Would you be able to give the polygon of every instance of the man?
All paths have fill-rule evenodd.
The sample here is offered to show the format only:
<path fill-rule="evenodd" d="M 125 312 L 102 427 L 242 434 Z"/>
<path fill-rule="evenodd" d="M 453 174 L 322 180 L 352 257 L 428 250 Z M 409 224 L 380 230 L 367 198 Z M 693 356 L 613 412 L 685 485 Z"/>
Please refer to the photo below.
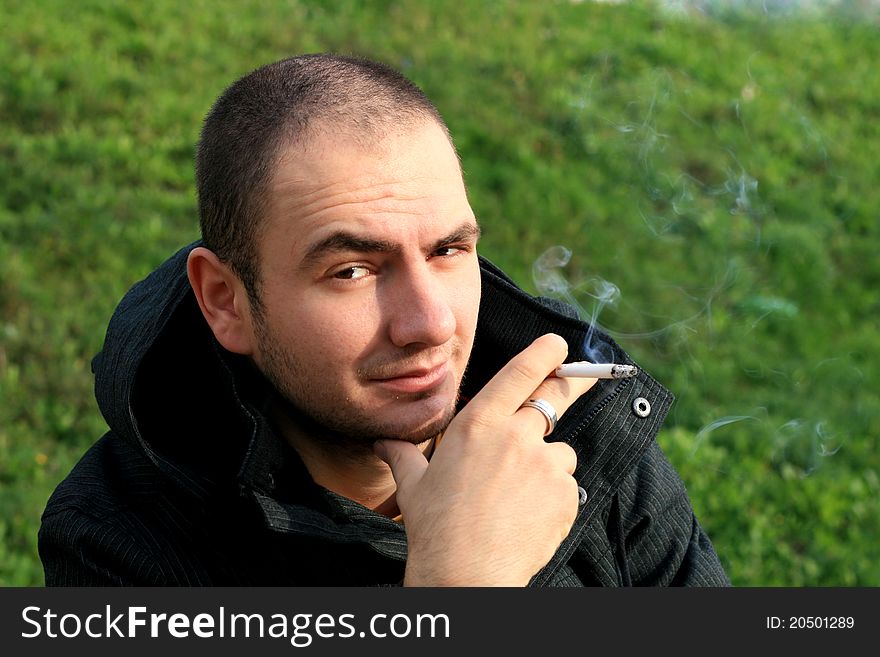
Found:
<path fill-rule="evenodd" d="M 616 382 L 552 377 L 561 362 L 579 358 L 587 328 L 561 304 L 529 297 L 475 251 L 480 231 L 468 201 L 457 156 L 441 116 L 420 90 L 393 70 L 365 60 L 318 55 L 288 59 L 257 70 L 226 89 L 204 122 L 196 164 L 203 242 L 183 249 L 127 294 L 111 321 L 103 350 L 94 363 L 97 399 L 110 428 L 57 489 L 44 512 L 39 545 L 48 584 L 499 585 L 722 585 L 728 582 L 710 543 L 696 520 L 683 485 L 653 440 L 672 397 L 648 375 Z M 632 362 L 609 340 L 616 362 Z"/>

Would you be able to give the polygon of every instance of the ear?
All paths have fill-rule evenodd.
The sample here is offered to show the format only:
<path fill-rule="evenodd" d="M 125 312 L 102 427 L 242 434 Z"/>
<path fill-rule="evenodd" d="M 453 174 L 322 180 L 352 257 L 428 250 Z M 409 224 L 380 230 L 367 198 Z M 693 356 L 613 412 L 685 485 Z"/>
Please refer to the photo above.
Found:
<path fill-rule="evenodd" d="M 253 354 L 255 341 L 249 300 L 245 289 L 239 278 L 209 249 L 202 247 L 196 247 L 189 254 L 187 262 L 187 274 L 202 313 L 217 340 L 228 351 L 245 355 Z"/>

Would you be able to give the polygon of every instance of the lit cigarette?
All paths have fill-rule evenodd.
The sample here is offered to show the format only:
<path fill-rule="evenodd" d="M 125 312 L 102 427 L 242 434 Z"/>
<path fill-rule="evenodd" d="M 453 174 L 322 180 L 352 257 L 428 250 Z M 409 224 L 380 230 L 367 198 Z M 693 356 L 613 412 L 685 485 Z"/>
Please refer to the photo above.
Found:
<path fill-rule="evenodd" d="M 563 364 L 556 369 L 555 373 L 557 377 L 573 377 L 586 378 L 609 379 L 631 378 L 638 374 L 638 368 L 632 365 L 622 364 L 598 364 L 586 362 L 575 362 L 573 363 Z"/>

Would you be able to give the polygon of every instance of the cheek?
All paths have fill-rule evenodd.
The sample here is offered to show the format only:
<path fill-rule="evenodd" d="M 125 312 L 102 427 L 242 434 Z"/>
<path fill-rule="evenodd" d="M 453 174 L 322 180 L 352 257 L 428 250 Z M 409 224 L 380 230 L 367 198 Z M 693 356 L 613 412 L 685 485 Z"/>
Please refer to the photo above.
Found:
<path fill-rule="evenodd" d="M 328 302 L 325 298 L 319 301 L 307 300 L 298 306 L 294 312 L 289 313 L 285 322 L 284 335 L 288 348 L 294 350 L 299 360 L 314 363 L 323 362 L 342 363 L 352 363 L 366 350 L 374 335 L 373 314 L 361 304 Z"/>

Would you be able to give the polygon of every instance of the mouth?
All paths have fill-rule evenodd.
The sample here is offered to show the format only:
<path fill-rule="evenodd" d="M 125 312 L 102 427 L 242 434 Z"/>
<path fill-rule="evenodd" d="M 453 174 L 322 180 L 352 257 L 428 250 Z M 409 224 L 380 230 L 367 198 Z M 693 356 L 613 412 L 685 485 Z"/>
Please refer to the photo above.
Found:
<path fill-rule="evenodd" d="M 373 379 L 374 383 L 385 389 L 397 393 L 424 393 L 440 386 L 450 374 L 450 369 L 447 361 L 431 367 L 415 368 L 401 372 L 388 377 Z"/>

